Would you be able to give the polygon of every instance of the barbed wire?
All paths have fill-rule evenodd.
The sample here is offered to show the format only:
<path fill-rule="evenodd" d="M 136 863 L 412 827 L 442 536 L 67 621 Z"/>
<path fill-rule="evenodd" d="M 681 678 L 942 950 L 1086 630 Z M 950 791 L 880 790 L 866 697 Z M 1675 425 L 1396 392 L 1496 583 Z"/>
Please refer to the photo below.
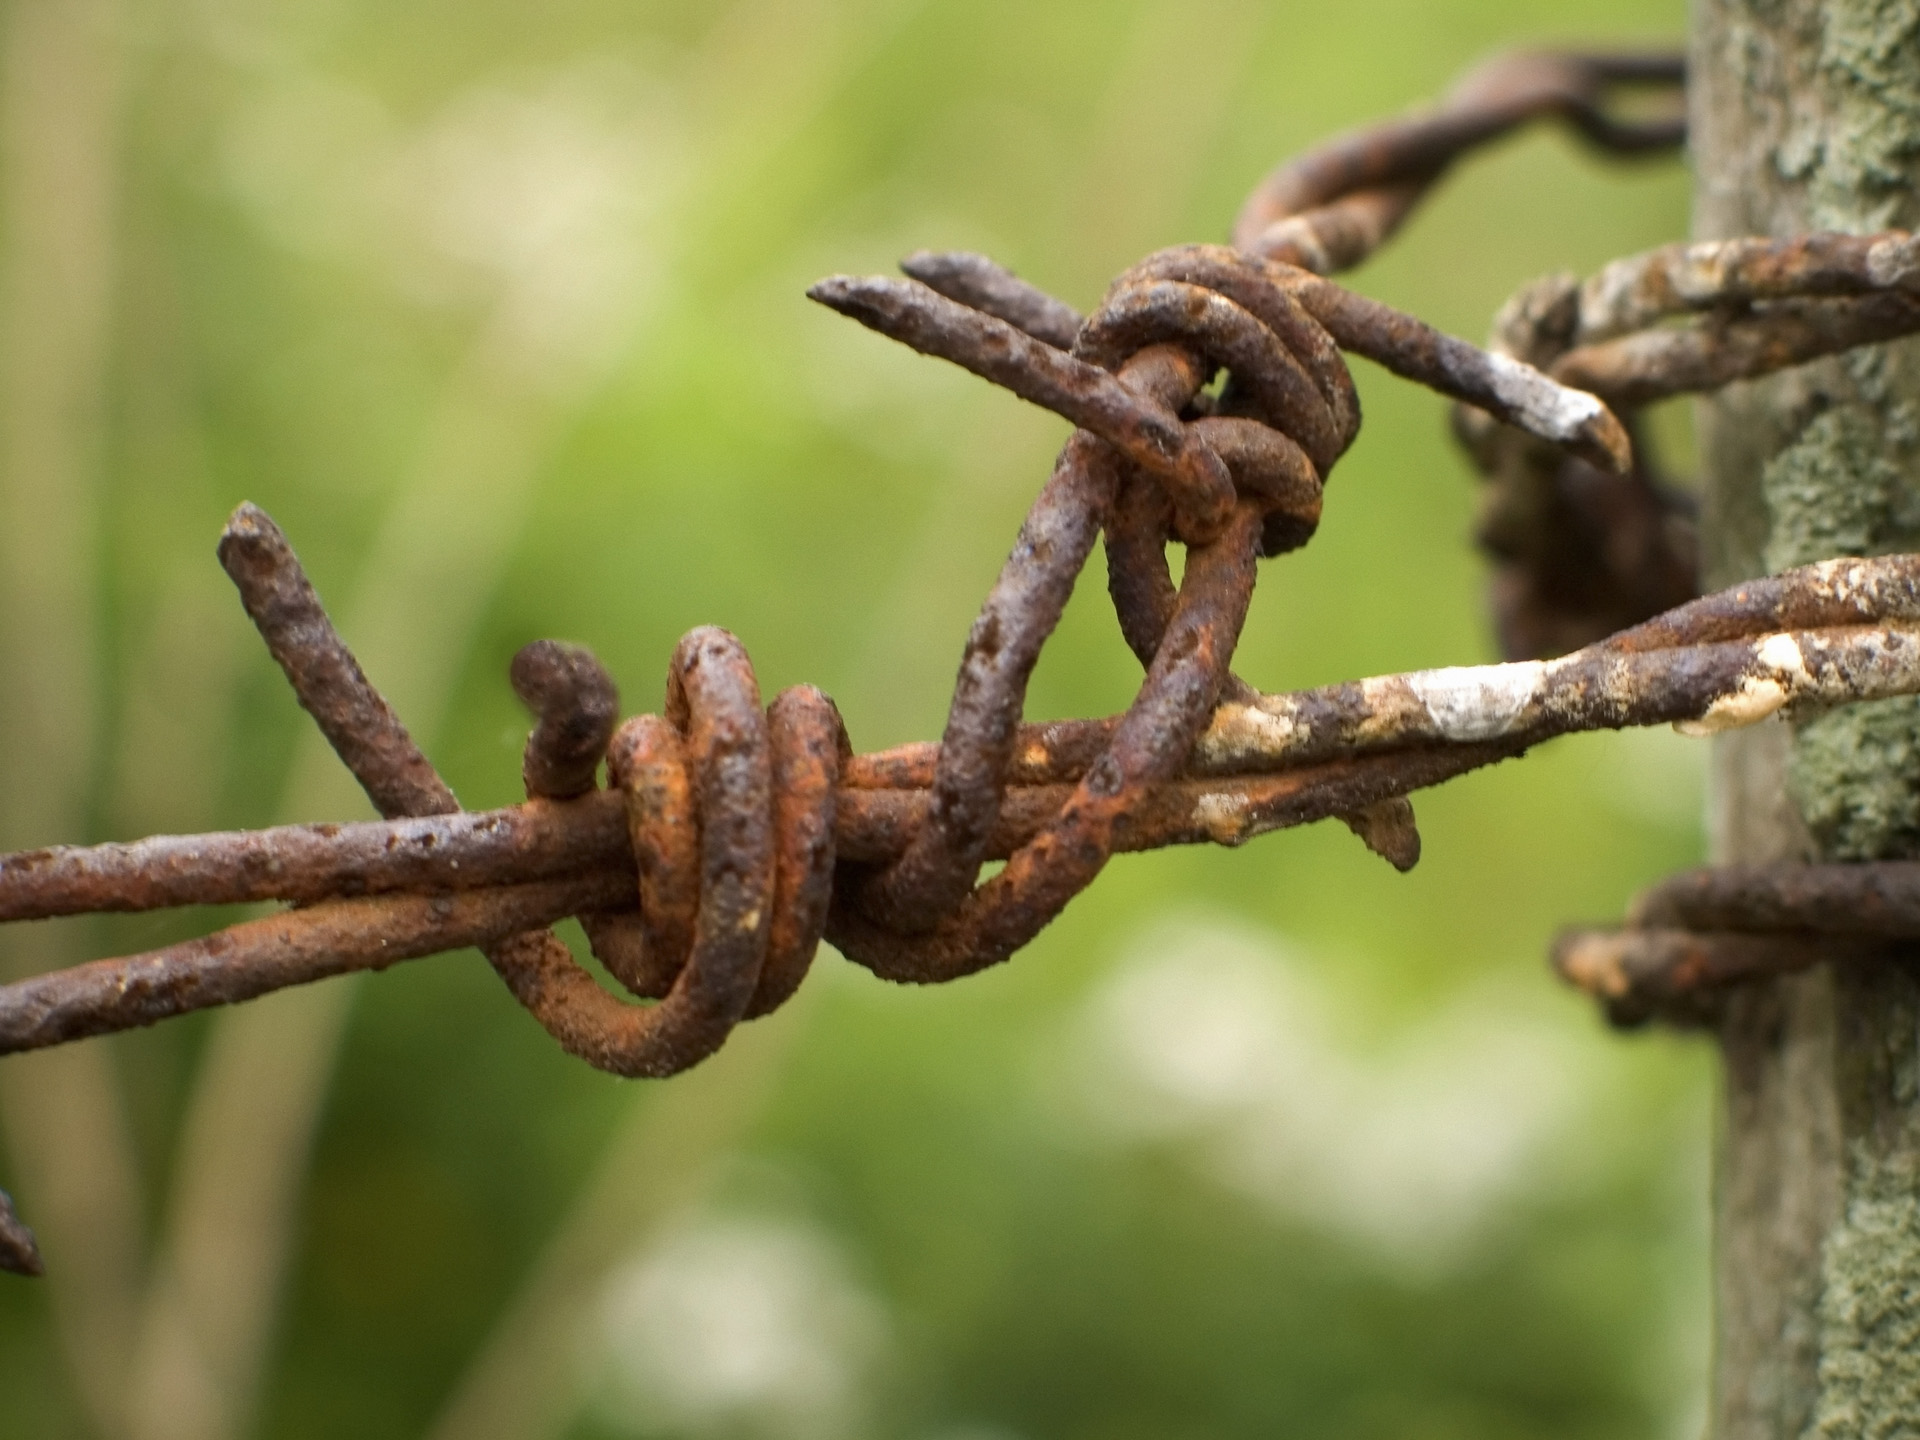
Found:
<path fill-rule="evenodd" d="M 222 533 L 219 558 L 296 695 L 384 818 L 0 855 L 0 920 L 276 900 L 294 907 L 162 950 L 75 966 L 0 987 L 0 1055 L 110 1032 L 340 974 L 477 945 L 519 1001 L 568 1052 L 622 1076 L 668 1076 L 714 1052 L 738 1022 L 773 1011 L 799 988 L 821 938 L 887 980 L 941 983 L 1003 961 L 1037 935 L 1116 853 L 1195 843 L 1237 844 L 1273 830 L 1338 816 L 1399 869 L 1420 853 L 1408 794 L 1571 731 L 1663 723 L 1712 732 L 1789 709 L 1920 692 L 1920 556 L 1836 560 L 1696 600 L 1690 513 L 1633 442 L 1635 407 L 1920 328 L 1914 243 L 1905 235 L 1672 247 L 1611 265 L 1585 284 L 1553 276 L 1510 302 L 1484 351 L 1331 281 L 1388 239 L 1457 158 L 1531 120 L 1556 117 L 1611 154 L 1668 151 L 1681 141 L 1681 61 L 1669 55 L 1516 54 L 1481 67 L 1435 110 L 1342 137 L 1269 175 L 1242 210 L 1230 245 L 1158 251 L 1122 276 L 1087 317 L 979 255 L 921 252 L 902 262 L 907 279 L 832 276 L 809 295 L 918 351 L 954 362 L 1076 425 L 968 637 L 942 740 L 856 756 L 830 699 L 799 685 L 763 707 L 745 648 L 723 629 L 695 629 L 673 653 L 664 715 L 620 719 L 614 683 L 586 649 L 539 641 L 515 657 L 510 680 L 538 719 L 523 756 L 524 805 L 468 814 L 361 671 L 276 525 L 244 504 Z M 1456 427 L 1489 481 L 1481 538 L 1496 560 L 1496 610 L 1509 663 L 1386 676 L 1290 694 L 1261 695 L 1230 669 L 1261 559 L 1299 548 L 1319 524 L 1323 484 L 1360 425 L 1346 354 L 1360 355 L 1456 401 Z M 1748 905 L 1720 879 L 1714 900 L 1653 907 L 1648 930 L 1563 943 L 1561 969 L 1627 1010 L 1759 968 L 1750 945 L 1673 953 L 1672 928 L 1736 912 L 1824 929 L 1813 900 Z M 1130 708 L 1109 719 L 1023 725 L 1027 679 L 1098 539 L 1118 620 L 1146 675 Z M 38 1273 L 33 1239 L 0 1193 L 0 1267 Z M 639 1005 L 603 989 L 548 926 L 578 916 L 595 957 Z M 1676 103 L 1650 119 L 1621 118 L 1620 92 L 1648 86 Z M 1177 586 L 1166 559 L 1172 542 L 1188 547 Z"/>

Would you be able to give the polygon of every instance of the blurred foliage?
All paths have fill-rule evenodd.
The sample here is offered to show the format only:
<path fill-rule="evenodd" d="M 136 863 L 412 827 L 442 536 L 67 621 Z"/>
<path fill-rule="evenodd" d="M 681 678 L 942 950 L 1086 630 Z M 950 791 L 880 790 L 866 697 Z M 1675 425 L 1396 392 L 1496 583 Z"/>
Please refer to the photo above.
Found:
<path fill-rule="evenodd" d="M 1255 178 L 1316 139 L 1431 97 L 1484 51 L 1520 43 L 1661 41 L 1683 24 L 1673 0 L 1017 3 L 1000 0 L 467 1 L 130 0 L 113 19 L 111 315 L 99 406 L 97 671 L 104 698 L 91 838 L 357 815 L 212 561 L 221 520 L 243 498 L 279 519 L 362 656 L 470 807 L 515 800 L 524 723 L 504 679 L 514 649 L 546 634 L 592 644 L 635 709 L 656 707 L 676 636 L 716 621 L 748 642 L 766 692 L 806 679 L 834 694 L 861 749 L 937 735 L 964 632 L 1065 432 L 1059 421 L 809 305 L 804 286 L 827 272 L 881 270 L 918 246 L 982 249 L 1080 305 L 1152 247 L 1220 236 Z M 292 1258 L 236 1436 L 884 1436 L 912 1440 L 1119 1440 L 1123 1437 L 1639 1437 L 1687 1432 L 1703 1411 L 1706 1057 L 1673 1038 L 1614 1039 L 1543 974 L 1543 943 L 1561 920 L 1614 915 L 1637 885 L 1698 856 L 1702 752 L 1666 733 L 1574 739 L 1419 800 L 1428 858 L 1401 878 L 1332 825 L 1221 850 L 1124 859 L 1014 964 L 950 988 L 895 990 L 825 953 L 803 997 L 690 1077 L 653 1087 L 613 1082 L 562 1056 L 471 953 L 331 987 L 352 1003 L 336 1051 L 323 1026 L 312 1155 L 294 1145 Z M 1268 690 L 1490 657 L 1469 530 L 1474 488 L 1435 398 L 1356 364 L 1367 419 L 1309 550 L 1268 565 L 1237 668 Z M 1561 135 L 1536 131 L 1467 164 L 1354 286 L 1473 338 L 1517 284 L 1684 234 L 1684 168 L 1601 164 Z M 223 1018 L 201 1017 L 111 1042 L 154 1256 L 190 1219 L 183 1134 Z M 0 1285 L 0 1436 L 93 1435 L 53 1323 L 56 1288 Z M 1034 678 L 1035 717 L 1115 711 L 1138 675 L 1090 578 Z M 190 915 L 103 925 L 97 948 L 157 945 L 207 921 Z M 502 1324 L 529 1326 L 548 1358 L 529 1363 Z M 24 1210 L 55 1203 L 5 1170 Z"/>

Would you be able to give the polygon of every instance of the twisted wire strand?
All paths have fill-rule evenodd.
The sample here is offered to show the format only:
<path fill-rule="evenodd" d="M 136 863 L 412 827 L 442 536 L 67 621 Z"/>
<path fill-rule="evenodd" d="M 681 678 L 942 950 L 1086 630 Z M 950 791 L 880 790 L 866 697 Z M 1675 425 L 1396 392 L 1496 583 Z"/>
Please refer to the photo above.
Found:
<path fill-rule="evenodd" d="M 1641 437 L 1636 411 L 1649 403 L 1753 378 L 1860 346 L 1920 333 L 1920 242 L 1904 231 L 1861 236 L 1822 232 L 1790 239 L 1753 238 L 1671 245 L 1613 262 L 1583 283 L 1570 275 L 1545 276 L 1516 292 L 1496 318 L 1489 347 L 1602 397 L 1635 438 L 1633 467 L 1611 475 L 1467 406 L 1456 408 L 1455 431 L 1486 479 L 1478 541 L 1494 562 L 1492 605 L 1503 654 L 1522 659 L 1565 653 L 1681 603 L 1697 593 L 1698 543 L 1692 496 L 1662 476 Z"/>
<path fill-rule="evenodd" d="M 0 989 L 0 1053 L 61 1043 L 320 978 L 477 943 L 490 952 L 510 937 L 579 914 L 609 967 L 638 996 L 667 996 L 681 974 L 705 882 L 694 824 L 696 774 L 678 728 L 666 718 L 641 716 L 623 726 L 610 747 L 615 788 L 479 814 L 185 837 L 0 856 L 0 919 L 280 899 L 302 907 L 146 955 L 71 967 Z M 1272 830 L 1367 810 L 1571 731 L 1672 722 L 1710 732 L 1790 709 L 1920 691 L 1920 556 L 1820 564 L 1715 596 L 1559 661 L 1418 672 L 1220 704 L 1173 782 L 1157 787 L 1115 823 L 1115 851 L 1184 843 L 1238 844 Z M 933 744 L 849 757 L 827 702 L 803 688 L 777 698 L 767 718 L 774 774 L 775 907 L 749 1015 L 775 1001 L 810 956 L 826 874 L 897 859 L 921 825 L 940 754 Z M 989 857 L 1006 859 L 1043 832 L 1108 750 L 1125 717 L 1022 727 Z M 570 1048 L 619 1069 L 665 1063 L 626 1006 L 590 984 L 557 943 L 508 967 Z M 625 957 L 602 941 L 607 930 L 652 925 L 666 937 Z M 725 632 L 695 632 L 694 643 L 745 665 Z M 812 743 L 782 745 L 778 735 L 796 715 Z M 792 909 L 782 900 L 783 874 L 801 876 Z M 822 827 L 797 834 L 779 806 Z M 694 1053 L 679 1035 L 669 1061 Z"/>
<path fill-rule="evenodd" d="M 1823 232 L 1785 239 L 1751 238 L 1670 245 L 1612 262 L 1582 283 L 1567 275 L 1549 276 L 1518 291 L 1496 320 L 1492 347 L 1603 396 L 1635 431 L 1635 408 L 1673 396 L 1712 390 L 1854 348 L 1920 333 L 1920 240 L 1903 230 L 1860 236 Z M 1920 864 L 1892 862 L 1711 867 L 1676 876 L 1639 896 L 1622 926 L 1569 928 L 1552 943 L 1550 963 L 1563 980 L 1594 997 L 1612 1023 L 1626 1028 L 1661 1019 L 1684 1025 L 1711 1025 L 1732 988 L 1821 963 L 1877 963 L 1901 955 L 1920 932 Z M 1694 593 L 1698 566 L 1691 499 L 1665 483 L 1637 444 L 1635 469 L 1611 478 L 1502 424 L 1462 409 L 1455 426 L 1489 481 L 1480 539 L 1495 560 L 1494 611 L 1505 654 L 1554 655 L 1632 625 Z M 1671 639 L 1674 622 L 1654 619 L 1602 643 L 1630 647 L 1645 635 Z M 1756 606 L 1779 601 L 1777 580 L 1741 587 Z"/>
<path fill-rule="evenodd" d="M 1670 53 L 1519 52 L 1496 56 L 1467 75 L 1437 109 L 1344 135 L 1278 168 L 1257 187 L 1243 206 L 1232 233 L 1235 247 L 1327 275 L 1357 264 L 1393 234 L 1457 158 L 1535 119 L 1560 117 L 1595 147 L 1617 156 L 1665 153 L 1685 141 L 1685 121 L 1680 109 L 1644 121 L 1616 117 L 1608 108 L 1620 90 L 1652 88 L 1680 97 L 1685 77 L 1684 58 Z"/>
<path fill-rule="evenodd" d="M 808 292 L 816 299 L 924 352 L 947 358 L 1073 420 L 1083 428 L 1068 442 L 968 640 L 924 823 L 895 863 L 840 885 L 828 934 L 845 953 L 892 979 L 941 981 L 1000 961 L 1031 939 L 1106 863 L 1118 819 L 1176 772 L 1222 693 L 1246 694 L 1228 669 L 1251 594 L 1256 554 L 1301 543 L 1317 522 L 1323 478 L 1358 432 L 1358 402 L 1341 353 L 1343 344 L 1453 395 L 1468 395 L 1514 422 L 1616 465 L 1626 463 L 1624 435 L 1605 407 L 1514 362 L 1505 363 L 1296 268 L 1216 246 L 1161 251 L 1122 276 L 1076 333 L 1072 353 L 915 280 L 833 277 Z M 1138 698 L 1057 818 L 982 886 L 974 887 L 1001 800 L 1027 679 L 1099 531 L 1107 533 L 1110 584 L 1125 636 L 1148 670 Z M 1008 305 L 1017 290 L 978 256 L 947 262 L 922 254 L 910 267 L 940 279 L 970 275 L 1011 314 L 1054 314 L 1038 304 Z M 1182 587 L 1173 588 L 1164 549 L 1177 539 L 1190 547 Z M 1229 378 L 1217 401 L 1195 406 L 1203 386 L 1222 369 Z"/>
<path fill-rule="evenodd" d="M 825 281 L 810 293 L 884 331 L 1000 380 L 1002 349 L 1028 357 L 1054 387 L 1008 385 L 1079 422 L 968 639 L 925 822 L 899 861 L 844 888 L 833 929 L 841 948 L 894 978 L 941 979 L 995 963 L 1027 941 L 1105 864 L 1116 816 L 1178 768 L 1221 692 L 1252 589 L 1254 555 L 1269 513 L 1317 518 L 1321 479 L 1358 429 L 1357 403 L 1336 346 L 1273 286 L 1249 271 L 1228 289 L 1162 279 L 1149 264 L 1125 275 L 1078 332 L 1072 354 L 1045 347 L 998 320 L 907 282 Z M 1122 493 L 1155 484 L 1165 503 L 1153 532 L 1130 551 L 1109 549 L 1117 593 L 1150 593 L 1153 605 L 1122 610 L 1122 627 L 1148 669 L 1140 695 L 1058 819 L 977 891 L 974 886 L 997 812 L 1031 671 L 1100 532 L 1112 530 Z M 1231 374 L 1221 419 L 1243 442 L 1214 449 L 1200 419 L 1184 424 L 1181 415 L 1218 368 Z M 1177 593 L 1166 576 L 1164 546 L 1176 536 L 1191 546 L 1186 578 Z M 1161 583 L 1148 591 L 1139 581 L 1150 551 Z M 1285 337 L 1240 298 L 1284 322 Z"/>

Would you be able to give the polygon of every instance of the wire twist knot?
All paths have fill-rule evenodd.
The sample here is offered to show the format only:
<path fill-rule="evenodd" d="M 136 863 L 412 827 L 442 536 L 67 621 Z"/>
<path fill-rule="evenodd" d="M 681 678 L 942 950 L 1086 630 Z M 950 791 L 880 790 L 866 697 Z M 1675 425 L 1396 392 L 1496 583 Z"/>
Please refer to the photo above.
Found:
<path fill-rule="evenodd" d="M 1122 275 L 1087 319 L 980 256 L 920 253 L 904 262 L 909 280 L 831 278 L 812 296 L 917 349 L 952 360 L 1077 424 L 969 636 L 940 746 L 893 777 L 927 790 L 895 853 L 864 861 L 835 854 L 835 803 L 851 750 L 832 702 L 808 686 L 784 691 L 764 713 L 747 653 L 727 631 L 703 627 L 682 640 L 670 668 L 666 713 L 615 724 L 611 682 L 586 653 L 543 641 L 515 659 L 515 687 L 540 716 L 523 767 L 530 798 L 567 799 L 589 790 L 600 752 L 623 799 L 637 871 L 637 906 L 581 912 L 591 946 L 612 976 L 655 1008 L 630 1007 L 599 987 L 549 932 L 529 932 L 485 947 L 514 994 L 569 1051 L 624 1075 L 670 1074 L 710 1054 L 738 1021 L 773 1010 L 796 991 L 822 938 L 882 977 L 913 984 L 947 981 L 1002 961 L 1027 943 L 1099 874 L 1140 805 L 1180 773 L 1221 699 L 1256 696 L 1229 668 L 1255 582 L 1255 560 L 1302 546 L 1318 526 L 1325 477 L 1359 432 L 1360 404 L 1342 350 L 1349 347 L 1615 467 L 1624 461 L 1624 438 L 1605 407 L 1284 262 L 1222 246 L 1191 245 L 1156 252 Z M 1005 867 L 981 881 L 1017 767 L 1027 680 L 1095 543 L 1103 536 L 1119 628 L 1147 671 L 1132 706 L 1052 776 L 1058 805 L 1003 849 Z M 1402 799 L 1387 823 L 1351 822 L 1397 864 L 1410 864 L 1417 838 Z M 1166 548 L 1177 541 L 1190 549 L 1182 584 L 1173 583 Z"/>

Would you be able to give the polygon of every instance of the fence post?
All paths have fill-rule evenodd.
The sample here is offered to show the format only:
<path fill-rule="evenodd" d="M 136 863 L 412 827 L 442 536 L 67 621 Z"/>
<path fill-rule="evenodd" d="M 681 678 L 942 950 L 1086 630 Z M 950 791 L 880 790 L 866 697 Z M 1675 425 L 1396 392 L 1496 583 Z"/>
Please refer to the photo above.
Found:
<path fill-rule="evenodd" d="M 1908 971 L 1820 971 L 1758 988 L 1735 1001 L 1724 1024 L 1725 1084 L 1716 1163 L 1716 1343 L 1713 1433 L 1723 1440 L 1914 1435 L 1920 1414 L 1920 985 Z M 1915 226 L 1920 219 L 1920 4 L 1913 0 L 1695 0 L 1689 74 L 1698 238 Z M 1712 588 L 1828 555 L 1920 549 L 1920 348 L 1912 341 L 1858 351 L 1726 391 L 1700 405 L 1707 587 Z M 1849 708 L 1788 727 L 1778 720 L 1717 741 L 1710 831 L 1716 859 L 1729 860 L 1910 858 L 1920 853 L 1920 704 L 1905 698 Z"/>

